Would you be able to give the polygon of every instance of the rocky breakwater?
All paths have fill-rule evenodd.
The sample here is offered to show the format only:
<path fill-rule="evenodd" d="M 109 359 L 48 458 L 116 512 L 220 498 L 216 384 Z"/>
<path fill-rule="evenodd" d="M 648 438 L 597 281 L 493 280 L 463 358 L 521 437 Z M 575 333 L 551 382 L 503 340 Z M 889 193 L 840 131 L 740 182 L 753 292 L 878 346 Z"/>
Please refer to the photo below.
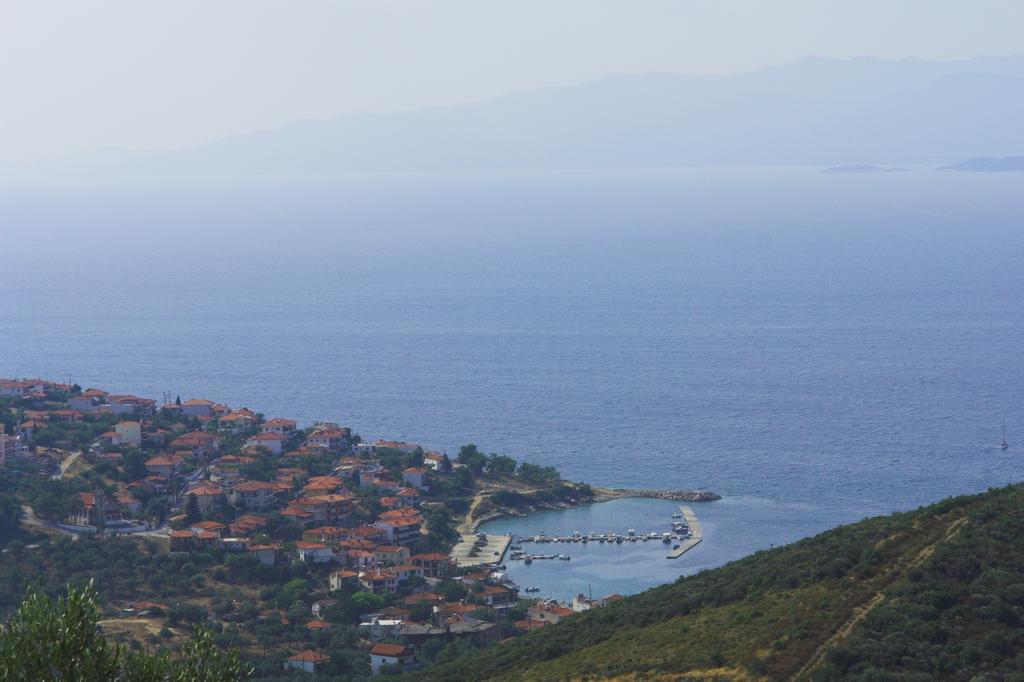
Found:
<path fill-rule="evenodd" d="M 608 488 L 593 488 L 597 494 L 608 499 L 629 497 L 646 498 L 674 501 L 697 502 L 707 502 L 720 500 L 721 496 L 715 493 L 707 491 L 679 491 L 646 489 Z"/>

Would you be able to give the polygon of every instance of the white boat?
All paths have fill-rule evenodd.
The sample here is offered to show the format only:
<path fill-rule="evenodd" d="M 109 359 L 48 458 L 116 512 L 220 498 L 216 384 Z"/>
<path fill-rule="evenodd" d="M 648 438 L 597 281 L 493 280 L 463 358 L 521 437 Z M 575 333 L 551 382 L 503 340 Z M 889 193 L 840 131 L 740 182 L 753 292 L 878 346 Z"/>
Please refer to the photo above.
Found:
<path fill-rule="evenodd" d="M 1004 450 L 1008 449 L 1008 444 L 1006 440 L 1006 428 L 1005 421 L 1004 419 L 1002 430 L 1002 439 L 998 449 Z"/>

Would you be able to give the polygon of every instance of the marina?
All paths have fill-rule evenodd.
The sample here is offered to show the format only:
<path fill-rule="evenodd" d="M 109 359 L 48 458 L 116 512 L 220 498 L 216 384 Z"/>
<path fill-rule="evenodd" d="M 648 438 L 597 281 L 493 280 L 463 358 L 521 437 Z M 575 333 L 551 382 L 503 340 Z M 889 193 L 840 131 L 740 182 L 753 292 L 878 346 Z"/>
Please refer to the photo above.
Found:
<path fill-rule="evenodd" d="M 673 514 L 670 524 L 671 531 L 660 531 L 639 532 L 635 529 L 628 529 L 625 533 L 609 532 L 602 533 L 573 531 L 567 535 L 549 534 L 543 531 L 527 536 L 509 534 L 508 557 L 510 561 L 522 561 L 526 566 L 536 561 L 552 560 L 571 561 L 572 555 L 560 552 L 552 553 L 535 553 L 526 551 L 523 547 L 530 544 L 547 545 L 579 545 L 584 546 L 592 543 L 600 545 L 616 545 L 646 543 L 658 543 L 672 546 L 666 558 L 672 559 L 680 557 L 703 540 L 703 534 L 699 521 L 690 507 L 681 505 L 679 513 Z"/>

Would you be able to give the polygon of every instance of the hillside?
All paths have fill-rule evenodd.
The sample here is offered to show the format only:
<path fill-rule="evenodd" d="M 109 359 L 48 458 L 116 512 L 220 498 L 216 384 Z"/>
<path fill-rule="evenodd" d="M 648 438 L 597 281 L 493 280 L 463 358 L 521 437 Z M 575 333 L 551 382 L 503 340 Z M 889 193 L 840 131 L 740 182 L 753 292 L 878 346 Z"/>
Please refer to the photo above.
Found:
<path fill-rule="evenodd" d="M 1017 485 L 975 496 L 950 499 L 917 511 L 866 520 L 680 580 L 608 606 L 573 617 L 463 659 L 423 671 L 419 677 L 434 680 L 476 679 L 539 680 L 599 677 L 686 679 L 1024 679 L 1024 542 L 1024 486 Z"/>
<path fill-rule="evenodd" d="M 35 171 L 77 174 L 184 175 L 319 174 L 354 172 L 628 168 L 692 165 L 947 163 L 954 159 L 1007 153 L 1024 145 L 1020 121 L 1024 116 L 1024 57 L 1004 57 L 947 62 L 867 59 L 842 60 L 811 58 L 793 64 L 741 74 L 709 76 L 664 73 L 612 75 L 577 85 L 530 90 L 474 103 L 407 112 L 350 114 L 313 121 L 299 121 L 270 130 L 237 135 L 186 149 L 121 152 L 108 150 L 42 164 Z"/>

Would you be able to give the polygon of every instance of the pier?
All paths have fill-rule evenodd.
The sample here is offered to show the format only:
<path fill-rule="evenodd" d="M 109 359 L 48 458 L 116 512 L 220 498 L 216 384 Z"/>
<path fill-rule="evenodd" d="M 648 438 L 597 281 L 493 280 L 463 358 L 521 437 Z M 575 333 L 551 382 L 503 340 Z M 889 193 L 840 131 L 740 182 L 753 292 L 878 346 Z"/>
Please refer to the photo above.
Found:
<path fill-rule="evenodd" d="M 500 564 L 511 541 L 510 537 L 506 535 L 468 534 L 463 534 L 460 540 L 450 552 L 450 556 L 457 564 L 461 568 L 477 566 L 485 564 Z"/>
<path fill-rule="evenodd" d="M 702 530 L 699 521 L 689 506 L 680 506 L 681 513 L 690 530 L 690 536 L 681 543 L 677 549 L 673 549 L 666 557 L 672 559 L 678 558 L 697 545 L 703 540 Z"/>

